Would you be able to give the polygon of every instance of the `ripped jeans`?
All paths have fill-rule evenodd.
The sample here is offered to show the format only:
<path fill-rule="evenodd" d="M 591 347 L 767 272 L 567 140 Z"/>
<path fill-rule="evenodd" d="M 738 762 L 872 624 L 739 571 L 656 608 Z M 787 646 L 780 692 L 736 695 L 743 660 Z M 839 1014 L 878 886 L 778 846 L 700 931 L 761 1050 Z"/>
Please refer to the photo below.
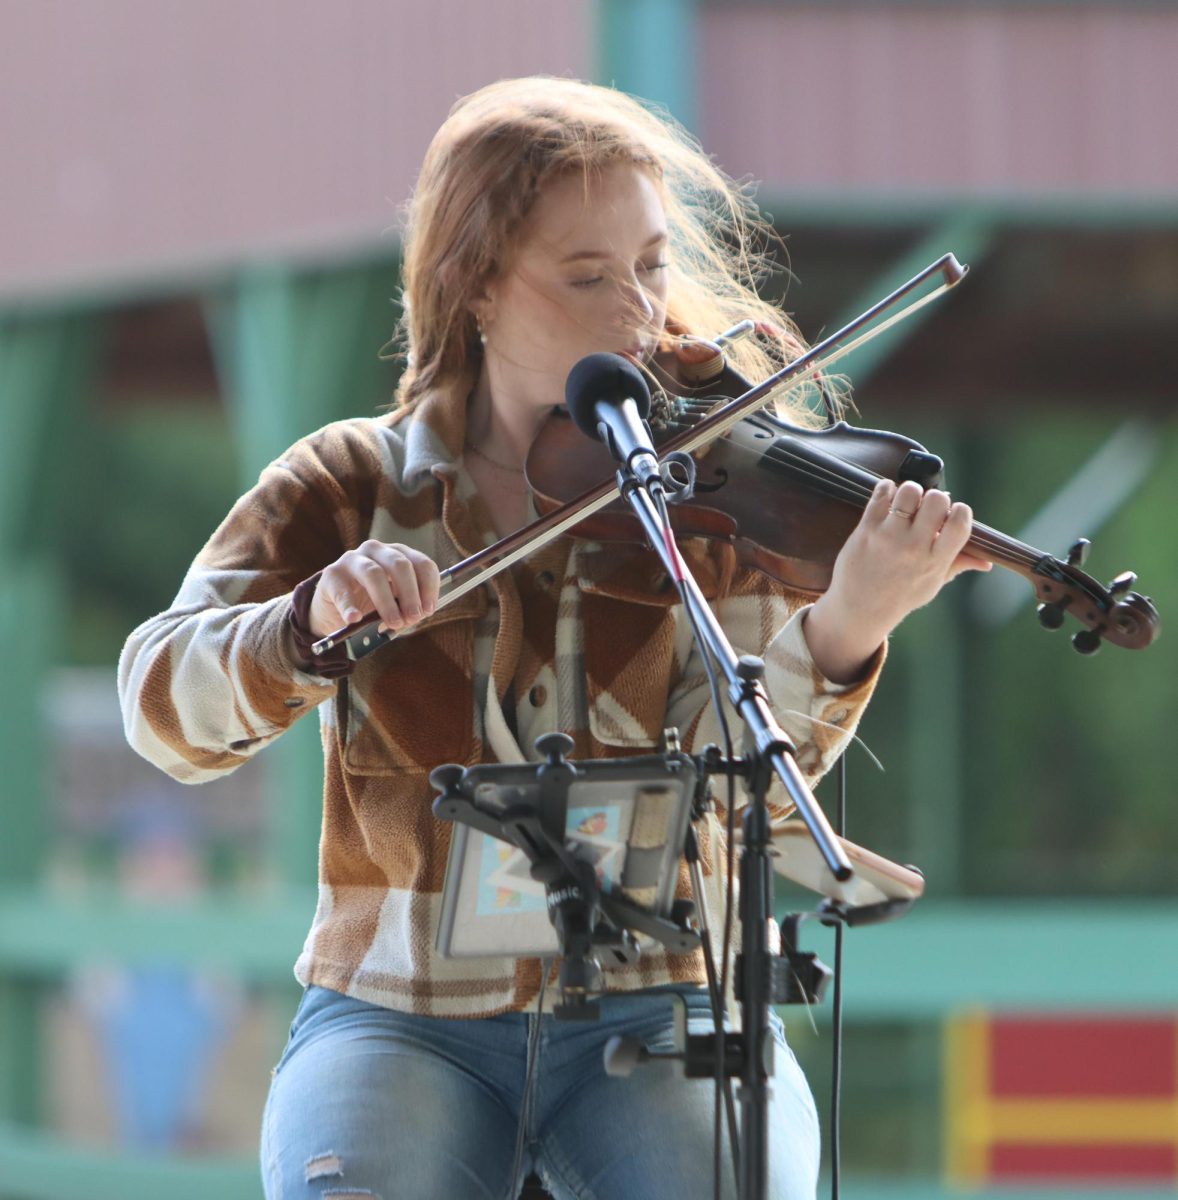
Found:
<path fill-rule="evenodd" d="M 560 1022 L 547 1015 L 512 1013 L 484 1019 L 447 1019 L 403 1014 L 313 986 L 305 991 L 270 1089 L 262 1126 L 261 1161 L 266 1200 L 513 1200 L 530 1170 L 539 1174 L 554 1200 L 709 1200 L 713 1195 L 713 1083 L 684 1077 L 678 1063 L 645 1063 L 625 1079 L 606 1076 L 602 1058 L 604 1043 L 614 1034 L 641 1038 L 651 1049 L 672 1050 L 672 1010 L 668 990 L 686 995 L 691 1033 L 710 1032 L 712 1023 L 705 993 L 689 988 L 605 995 L 598 1022 Z M 776 1048 L 770 1112 L 770 1195 L 777 1200 L 814 1200 L 819 1162 L 819 1130 L 811 1091 L 774 1017 Z M 525 1079 L 529 1030 L 541 1022 L 535 1082 L 524 1116 L 526 1137 L 520 1171 L 512 1174 Z M 721 1178 L 725 1198 L 736 1194 L 726 1135 Z"/>

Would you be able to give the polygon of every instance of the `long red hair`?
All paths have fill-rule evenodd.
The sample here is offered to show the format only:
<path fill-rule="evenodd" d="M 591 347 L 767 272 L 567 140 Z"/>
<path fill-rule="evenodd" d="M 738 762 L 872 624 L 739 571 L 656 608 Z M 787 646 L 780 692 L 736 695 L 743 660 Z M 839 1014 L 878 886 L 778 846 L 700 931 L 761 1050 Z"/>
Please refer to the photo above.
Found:
<path fill-rule="evenodd" d="M 748 317 L 777 334 L 744 340 L 731 350 L 733 365 L 750 379 L 762 379 L 805 348 L 790 317 L 758 295 L 757 284 L 775 264 L 769 249 L 777 235 L 756 208 L 748 188 L 737 185 L 709 160 L 692 137 L 668 116 L 617 90 L 562 78 L 539 76 L 495 82 L 457 102 L 429 145 L 409 206 L 404 241 L 402 316 L 396 333 L 407 363 L 396 395 L 399 405 L 411 406 L 428 391 L 451 390 L 465 397 L 477 375 L 483 353 L 470 301 L 509 268 L 534 202 L 547 181 L 572 169 L 589 173 L 622 161 L 647 167 L 660 185 L 670 235 L 667 328 L 712 335 Z M 797 397 L 787 407 L 803 419 L 807 406 Z"/>

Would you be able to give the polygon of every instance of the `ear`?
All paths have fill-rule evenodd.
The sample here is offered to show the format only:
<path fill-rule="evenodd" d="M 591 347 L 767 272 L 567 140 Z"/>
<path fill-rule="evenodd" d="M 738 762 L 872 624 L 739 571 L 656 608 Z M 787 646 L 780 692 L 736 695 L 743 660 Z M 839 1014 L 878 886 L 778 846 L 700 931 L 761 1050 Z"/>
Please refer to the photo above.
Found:
<path fill-rule="evenodd" d="M 492 319 L 494 315 L 495 301 L 494 286 L 490 280 L 483 280 L 477 290 L 471 292 L 468 302 L 468 307 L 480 321 Z"/>
<path fill-rule="evenodd" d="M 493 294 L 488 289 L 475 294 L 468 304 L 471 309 L 481 320 L 488 320 L 493 319 L 496 306 Z"/>

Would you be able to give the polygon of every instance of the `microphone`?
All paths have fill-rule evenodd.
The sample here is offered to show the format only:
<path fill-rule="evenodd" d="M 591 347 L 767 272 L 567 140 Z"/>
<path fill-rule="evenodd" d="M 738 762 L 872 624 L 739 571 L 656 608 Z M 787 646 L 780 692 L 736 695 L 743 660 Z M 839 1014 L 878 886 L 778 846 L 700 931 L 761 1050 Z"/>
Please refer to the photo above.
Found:
<path fill-rule="evenodd" d="M 642 486 L 648 488 L 653 484 L 662 485 L 659 462 L 646 421 L 651 403 L 650 392 L 642 373 L 627 359 L 615 354 L 597 353 L 581 359 L 572 369 L 566 382 L 566 403 L 570 416 L 582 432 L 605 442 L 612 456 L 631 470 Z"/>

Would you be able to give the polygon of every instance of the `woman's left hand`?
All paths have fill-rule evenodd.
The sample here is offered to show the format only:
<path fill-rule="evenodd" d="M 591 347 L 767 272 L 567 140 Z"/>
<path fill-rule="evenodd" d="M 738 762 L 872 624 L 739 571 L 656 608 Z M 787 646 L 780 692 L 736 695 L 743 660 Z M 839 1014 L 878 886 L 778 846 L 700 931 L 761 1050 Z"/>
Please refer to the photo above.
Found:
<path fill-rule="evenodd" d="M 860 520 L 835 561 L 830 586 L 806 615 L 805 635 L 817 668 L 834 683 L 846 683 L 860 677 L 884 640 L 906 615 L 931 601 L 948 581 L 967 570 L 990 570 L 992 563 L 963 552 L 972 528 L 972 511 L 966 503 L 953 503 L 946 492 L 933 489 L 925 491 L 916 482 L 879 481 Z"/>

